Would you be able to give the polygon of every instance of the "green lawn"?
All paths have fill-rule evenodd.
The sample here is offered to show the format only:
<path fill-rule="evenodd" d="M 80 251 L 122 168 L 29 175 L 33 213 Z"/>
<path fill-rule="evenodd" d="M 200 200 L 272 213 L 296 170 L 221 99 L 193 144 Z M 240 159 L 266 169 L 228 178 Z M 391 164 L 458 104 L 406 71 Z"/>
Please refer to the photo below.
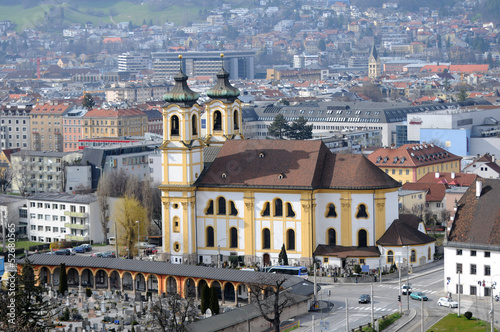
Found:
<path fill-rule="evenodd" d="M 15 244 L 15 248 L 18 249 L 29 249 L 30 245 L 31 246 L 42 244 L 45 244 L 40 242 L 35 242 L 29 241 L 25 240 L 27 241 L 16 241 Z M 4 243 L 0 242 L 0 251 L 2 248 L 3 250 L 2 245 Z"/>
<path fill-rule="evenodd" d="M 433 326 L 426 331 L 431 332 L 444 332 L 465 331 L 470 332 L 479 331 L 483 332 L 486 331 L 490 331 L 490 323 L 476 319 L 473 317 L 469 320 L 462 315 L 459 318 L 457 314 L 449 314 L 446 316 Z M 499 331 L 496 328 L 495 331 Z"/>
<path fill-rule="evenodd" d="M 163 25 L 166 21 L 175 23 L 177 25 L 184 25 L 189 23 L 198 21 L 200 17 L 200 12 L 206 10 L 210 11 L 214 7 L 210 2 L 206 2 L 206 7 L 190 6 L 184 6 L 183 3 L 171 5 L 162 10 L 155 10 L 147 4 L 133 3 L 121 0 L 102 0 L 89 3 L 82 3 L 70 1 L 51 5 L 39 5 L 29 8 L 23 8 L 22 4 L 13 2 L 3 3 L 0 4 L 0 20 L 10 20 L 17 25 L 18 31 L 22 31 L 27 28 L 34 28 L 44 21 L 44 17 L 46 13 L 50 13 L 53 7 L 63 8 L 64 12 L 64 20 L 63 24 L 67 26 L 71 23 L 85 23 L 90 20 L 95 25 L 111 23 L 127 22 L 131 21 L 134 25 L 138 26 L 142 25 L 144 21 L 149 25 L 150 21 L 157 25 Z"/>

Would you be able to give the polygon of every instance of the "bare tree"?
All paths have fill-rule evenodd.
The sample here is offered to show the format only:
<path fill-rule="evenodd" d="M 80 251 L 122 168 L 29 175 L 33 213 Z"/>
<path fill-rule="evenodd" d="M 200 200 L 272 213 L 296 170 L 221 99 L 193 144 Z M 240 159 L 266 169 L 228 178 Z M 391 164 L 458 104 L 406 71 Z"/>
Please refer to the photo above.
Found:
<path fill-rule="evenodd" d="M 112 170 L 108 175 L 108 181 L 113 185 L 110 188 L 109 196 L 114 197 L 122 197 L 125 195 L 127 186 L 128 178 L 128 176 L 122 168 L 120 171 Z"/>
<path fill-rule="evenodd" d="M 188 299 L 183 299 L 179 294 L 175 293 L 167 296 L 166 298 L 161 299 L 152 306 L 152 324 L 155 331 L 167 331 L 182 332 L 187 331 L 185 323 L 194 321 L 198 316 L 198 310 L 196 307 L 192 298 Z"/>
<path fill-rule="evenodd" d="M 161 191 L 158 184 L 151 184 L 150 182 L 144 181 L 143 185 L 142 200 L 143 205 L 147 208 L 148 212 L 148 218 L 152 223 L 151 228 L 157 227 L 155 229 L 151 229 L 151 233 L 157 233 L 158 229 L 161 233 L 162 227 L 162 212 Z"/>
<path fill-rule="evenodd" d="M 34 166 L 30 162 L 30 158 L 25 149 L 15 154 L 19 156 L 19 158 L 12 158 L 14 162 L 12 164 L 12 177 L 16 184 L 18 188 L 19 192 L 22 196 L 27 196 L 29 187 L 32 185 L 34 179 L 32 169 Z"/>
<path fill-rule="evenodd" d="M 263 318 L 272 324 L 275 332 L 279 332 L 281 321 L 280 317 L 284 309 L 292 299 L 282 287 L 288 278 L 283 276 L 274 280 L 272 285 L 262 283 L 251 285 L 251 291 L 252 303 L 255 303 Z M 265 296 L 261 297 L 263 293 Z"/>
<path fill-rule="evenodd" d="M 108 200 L 110 195 L 110 189 L 111 185 L 105 176 L 101 176 L 98 184 L 96 194 L 97 194 L 100 213 L 101 218 L 100 218 L 102 233 L 103 231 L 105 241 L 107 241 L 108 230 L 109 218 L 110 214 L 109 209 L 109 204 Z"/>
<path fill-rule="evenodd" d="M 127 179 L 126 183 L 126 187 L 125 194 L 127 196 L 136 198 L 138 201 L 143 202 L 142 196 L 143 186 L 143 185 L 139 177 L 135 176 L 129 176 Z"/>
<path fill-rule="evenodd" d="M 6 193 L 8 188 L 9 188 L 12 181 L 12 172 L 10 168 L 5 167 L 0 169 L 0 192 L 4 193 L 5 194 Z"/>

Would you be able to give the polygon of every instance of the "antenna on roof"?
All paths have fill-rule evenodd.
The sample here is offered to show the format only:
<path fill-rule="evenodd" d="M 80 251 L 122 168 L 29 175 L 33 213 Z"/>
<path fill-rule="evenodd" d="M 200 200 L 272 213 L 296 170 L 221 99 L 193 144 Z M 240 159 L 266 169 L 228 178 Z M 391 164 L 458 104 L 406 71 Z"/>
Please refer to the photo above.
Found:
<path fill-rule="evenodd" d="M 223 63 L 224 60 L 223 57 L 224 59 L 224 54 L 222 53 L 220 53 L 221 61 L 221 68 L 223 69 L 224 68 L 223 65 L 224 61 Z"/>

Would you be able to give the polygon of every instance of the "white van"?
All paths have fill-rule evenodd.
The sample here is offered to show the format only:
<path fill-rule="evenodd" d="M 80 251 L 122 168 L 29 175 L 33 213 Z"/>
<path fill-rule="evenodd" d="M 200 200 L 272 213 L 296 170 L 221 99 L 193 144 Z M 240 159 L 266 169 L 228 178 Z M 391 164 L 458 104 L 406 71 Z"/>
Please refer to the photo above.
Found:
<path fill-rule="evenodd" d="M 108 240 L 110 245 L 112 245 L 116 244 L 116 238 L 114 237 L 109 237 Z"/>

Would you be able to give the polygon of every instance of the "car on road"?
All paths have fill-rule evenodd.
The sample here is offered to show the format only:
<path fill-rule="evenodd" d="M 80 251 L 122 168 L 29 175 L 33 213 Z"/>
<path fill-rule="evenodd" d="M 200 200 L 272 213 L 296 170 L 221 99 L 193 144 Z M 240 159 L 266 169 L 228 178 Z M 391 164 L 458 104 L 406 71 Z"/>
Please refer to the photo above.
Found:
<path fill-rule="evenodd" d="M 102 253 L 98 252 L 99 253 L 94 253 L 89 256 L 93 257 L 102 257 Z"/>
<path fill-rule="evenodd" d="M 447 297 L 441 297 L 437 302 L 438 305 L 441 306 L 446 306 L 450 308 L 458 308 L 458 302 L 454 301 Z"/>
<path fill-rule="evenodd" d="M 366 294 L 362 294 L 359 298 L 358 303 L 370 303 L 371 299 L 370 300 L 370 295 Z"/>
<path fill-rule="evenodd" d="M 75 252 L 78 253 L 85 253 L 86 251 L 85 247 L 81 246 L 78 246 L 74 248 Z"/>
<path fill-rule="evenodd" d="M 70 255 L 74 255 L 76 254 L 76 250 L 75 252 L 74 248 L 66 248 L 66 249 L 69 253 Z"/>
<path fill-rule="evenodd" d="M 428 299 L 428 297 L 422 292 L 412 292 L 410 295 L 411 298 L 415 300 L 420 300 L 427 301 Z"/>
<path fill-rule="evenodd" d="M 66 249 L 60 249 L 58 250 L 57 250 L 53 253 L 56 255 L 70 255 L 70 252 Z"/>
<path fill-rule="evenodd" d="M 92 250 L 92 246 L 89 244 L 83 244 L 80 246 L 84 247 L 87 252 Z"/>
<path fill-rule="evenodd" d="M 116 258 L 116 256 L 114 252 L 112 251 L 106 251 L 101 254 L 101 257 L 106 258 Z"/>
<path fill-rule="evenodd" d="M 402 294 L 405 295 L 410 294 L 412 293 L 411 288 L 412 290 L 411 285 L 407 285 L 405 283 L 402 287 Z"/>

